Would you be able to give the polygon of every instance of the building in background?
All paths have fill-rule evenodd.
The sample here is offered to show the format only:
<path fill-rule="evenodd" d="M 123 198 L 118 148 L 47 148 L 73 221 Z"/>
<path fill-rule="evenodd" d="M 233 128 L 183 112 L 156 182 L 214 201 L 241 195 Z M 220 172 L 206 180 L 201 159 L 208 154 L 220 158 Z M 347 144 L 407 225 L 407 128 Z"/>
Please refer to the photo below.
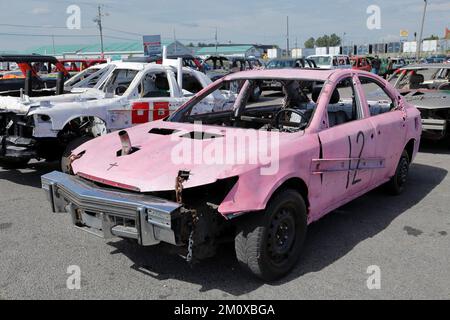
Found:
<path fill-rule="evenodd" d="M 211 45 L 204 47 L 189 47 L 178 41 L 170 40 L 162 40 L 162 46 L 167 46 L 167 54 L 170 56 L 177 55 L 181 56 L 190 55 L 196 55 L 202 57 L 206 57 L 212 55 L 221 55 L 229 57 L 252 57 L 268 59 L 278 58 L 287 56 L 287 52 L 275 45 L 235 44 L 221 44 L 217 46 Z M 416 51 L 417 45 L 416 41 L 401 41 L 397 42 L 364 44 L 355 44 L 350 46 L 338 47 L 318 47 L 309 49 L 301 48 L 295 48 L 289 54 L 294 57 L 304 57 L 316 54 L 338 53 L 350 55 L 373 55 L 397 57 L 398 56 L 413 56 Z M 100 45 L 96 44 L 82 44 L 78 45 L 49 45 L 32 48 L 23 52 L 14 52 L 20 54 L 32 54 L 53 55 L 58 58 L 73 59 L 85 58 L 96 59 L 101 57 L 101 52 Z M 144 56 L 143 41 L 136 41 L 134 42 L 106 43 L 104 47 L 105 59 L 114 60 L 118 60 Z M 445 54 L 449 53 L 450 47 L 449 43 L 450 39 L 442 39 L 440 40 L 424 40 L 422 44 L 422 56 L 425 57 L 431 54 Z"/>
<path fill-rule="evenodd" d="M 81 44 L 79 45 L 69 45 L 43 46 L 29 49 L 24 52 L 26 54 L 32 54 L 53 55 L 59 58 L 69 59 L 74 58 L 88 58 L 93 59 L 101 57 L 101 50 L 100 45 L 96 44 L 92 45 L 86 44 Z M 127 59 L 131 57 L 139 57 L 144 56 L 143 41 L 137 41 L 135 42 L 107 43 L 104 46 L 104 53 L 105 59 L 116 60 Z M 188 55 L 193 54 L 193 49 L 187 47 L 178 41 L 162 41 L 162 45 L 167 47 L 167 55 Z"/>
<path fill-rule="evenodd" d="M 213 55 L 220 55 L 230 57 L 252 57 L 261 58 L 265 50 L 256 48 L 254 45 L 218 45 L 220 46 L 197 47 L 195 51 L 195 55 L 202 57 L 207 57 Z"/>

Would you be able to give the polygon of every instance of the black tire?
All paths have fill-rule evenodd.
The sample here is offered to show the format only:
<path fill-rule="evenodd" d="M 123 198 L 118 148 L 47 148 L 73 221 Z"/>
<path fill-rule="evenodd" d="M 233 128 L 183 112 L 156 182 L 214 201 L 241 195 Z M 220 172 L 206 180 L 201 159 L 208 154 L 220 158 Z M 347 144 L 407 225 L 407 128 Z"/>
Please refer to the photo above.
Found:
<path fill-rule="evenodd" d="M 267 208 L 264 212 L 256 213 L 244 218 L 239 227 L 235 240 L 235 249 L 237 258 L 241 266 L 248 271 L 258 277 L 266 281 L 274 281 L 286 275 L 296 264 L 300 256 L 301 249 L 305 240 L 307 227 L 307 212 L 304 200 L 298 192 L 290 189 L 286 189 L 277 193 L 270 202 Z M 276 239 L 280 240 L 275 243 Z"/>
<path fill-rule="evenodd" d="M 26 158 L 16 158 L 0 157 L 0 166 L 10 169 L 18 169 L 26 167 L 29 162 L 32 159 Z"/>
<path fill-rule="evenodd" d="M 437 89 L 438 90 L 450 90 L 450 83 L 444 83 L 440 85 L 439 85 Z"/>
<path fill-rule="evenodd" d="M 70 170 L 69 165 L 70 159 L 69 161 L 70 156 L 72 153 L 72 151 L 93 138 L 92 136 L 83 136 L 76 138 L 70 142 L 69 143 L 66 147 L 61 158 L 60 163 L 61 171 L 68 174 L 71 174 L 71 168 Z"/>
<path fill-rule="evenodd" d="M 389 194 L 394 195 L 400 195 L 404 190 L 406 184 L 409 171 L 410 163 L 410 158 L 406 150 L 404 150 L 401 157 L 396 170 L 395 175 L 391 179 L 386 185 L 386 188 Z"/>

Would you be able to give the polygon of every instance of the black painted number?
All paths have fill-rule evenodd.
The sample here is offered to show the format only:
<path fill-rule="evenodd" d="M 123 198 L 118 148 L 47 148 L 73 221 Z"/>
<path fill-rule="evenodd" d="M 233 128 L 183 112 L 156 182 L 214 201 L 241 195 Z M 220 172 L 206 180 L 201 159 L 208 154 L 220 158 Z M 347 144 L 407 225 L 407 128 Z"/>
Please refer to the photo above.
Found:
<path fill-rule="evenodd" d="M 357 178 L 357 175 L 360 168 L 361 160 L 362 155 L 365 147 L 365 137 L 364 132 L 360 131 L 357 136 L 357 137 L 356 141 L 358 145 L 360 144 L 360 140 L 362 140 L 361 148 L 359 153 L 357 165 L 353 175 L 353 179 L 351 183 L 353 185 L 355 185 L 361 182 L 362 180 Z M 347 183 L 346 188 L 348 189 L 350 185 L 351 171 L 351 166 L 352 162 L 353 161 L 349 160 L 349 165 L 347 179 Z M 348 138 L 349 144 L 349 159 L 353 158 L 352 157 L 352 143 L 350 135 Z"/>

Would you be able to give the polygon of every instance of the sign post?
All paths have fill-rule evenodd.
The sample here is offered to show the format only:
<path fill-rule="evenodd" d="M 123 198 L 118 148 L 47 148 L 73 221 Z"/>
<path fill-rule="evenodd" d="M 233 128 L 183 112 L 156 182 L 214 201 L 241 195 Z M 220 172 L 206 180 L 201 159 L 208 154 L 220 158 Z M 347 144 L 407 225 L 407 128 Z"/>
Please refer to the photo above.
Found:
<path fill-rule="evenodd" d="M 147 56 L 160 56 L 162 53 L 161 40 L 161 36 L 159 35 L 148 35 L 143 37 L 144 55 Z"/>

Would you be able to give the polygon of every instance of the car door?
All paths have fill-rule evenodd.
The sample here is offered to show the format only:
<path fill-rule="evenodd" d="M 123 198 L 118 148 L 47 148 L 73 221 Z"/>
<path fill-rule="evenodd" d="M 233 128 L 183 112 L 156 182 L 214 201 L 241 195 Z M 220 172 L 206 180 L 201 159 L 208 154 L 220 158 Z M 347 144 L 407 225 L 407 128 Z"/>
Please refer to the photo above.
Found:
<path fill-rule="evenodd" d="M 330 97 L 324 116 L 327 127 L 319 132 L 318 136 L 321 148 L 319 158 L 314 160 L 312 164 L 312 174 L 320 178 L 320 193 L 316 194 L 319 205 L 318 212 L 325 213 L 349 201 L 366 190 L 372 184 L 372 169 L 383 165 L 375 156 L 376 147 L 375 140 L 375 129 L 367 115 L 366 105 L 361 103 L 359 82 L 356 77 L 343 77 L 336 85 L 328 84 L 324 90 Z"/>
<path fill-rule="evenodd" d="M 140 124 L 162 119 L 168 116 L 180 106 L 184 100 L 180 96 L 176 82 L 174 84 L 173 74 L 165 71 L 159 71 L 151 70 L 143 75 L 140 83 L 137 88 L 138 97 L 135 99 L 131 99 L 131 124 L 134 125 Z"/>
<path fill-rule="evenodd" d="M 371 76 L 359 76 L 361 84 L 362 92 L 362 102 L 367 105 L 370 115 L 369 119 L 375 129 L 376 137 L 376 156 L 383 159 L 385 163 L 384 167 L 376 171 L 374 178 L 375 183 L 389 179 L 395 172 L 398 162 L 406 144 L 406 114 L 403 109 L 401 100 L 392 92 L 385 88 L 384 83 L 376 78 Z"/>

